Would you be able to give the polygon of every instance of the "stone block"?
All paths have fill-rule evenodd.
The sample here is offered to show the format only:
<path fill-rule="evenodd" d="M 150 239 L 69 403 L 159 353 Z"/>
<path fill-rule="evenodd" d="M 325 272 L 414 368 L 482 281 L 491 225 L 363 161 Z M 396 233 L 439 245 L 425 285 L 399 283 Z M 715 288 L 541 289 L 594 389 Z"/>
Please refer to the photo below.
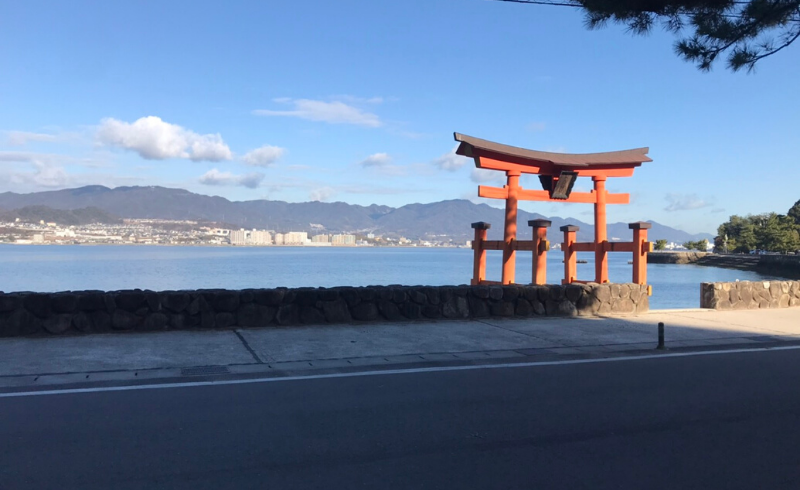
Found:
<path fill-rule="evenodd" d="M 161 312 L 154 312 L 147 315 L 141 325 L 140 329 L 149 331 L 166 330 L 169 325 L 169 317 L 165 314 Z"/>
<path fill-rule="evenodd" d="M 114 330 L 131 330 L 137 327 L 141 323 L 142 318 L 128 311 L 121 309 L 116 309 L 111 316 L 111 325 Z M 142 301 L 144 300 L 142 296 Z"/>
<path fill-rule="evenodd" d="M 340 297 L 346 302 L 349 307 L 353 307 L 360 303 L 361 299 L 359 293 L 357 289 L 348 287 L 349 288 L 342 288 L 340 291 Z"/>
<path fill-rule="evenodd" d="M 358 290 L 359 296 L 361 300 L 366 302 L 375 300 L 377 296 L 375 290 L 371 288 L 359 288 Z"/>
<path fill-rule="evenodd" d="M 286 290 L 282 289 L 262 289 L 253 291 L 253 302 L 266 306 L 278 306 L 282 304 L 284 299 Z"/>
<path fill-rule="evenodd" d="M 315 305 L 318 299 L 318 293 L 316 289 L 310 288 L 303 288 L 295 290 L 296 296 L 294 303 L 301 307 L 311 306 Z"/>
<path fill-rule="evenodd" d="M 400 308 L 402 314 L 407 318 L 411 320 L 417 320 L 421 318 L 422 314 L 422 306 L 413 302 L 405 302 Z"/>
<path fill-rule="evenodd" d="M 446 318 L 469 318 L 469 310 L 467 298 L 459 296 L 455 296 L 449 301 L 443 304 L 442 309 L 442 315 Z"/>
<path fill-rule="evenodd" d="M 163 307 L 173 312 L 178 313 L 182 312 L 187 309 L 191 301 L 190 295 L 186 292 L 180 291 L 175 292 L 160 293 L 160 302 Z"/>
<path fill-rule="evenodd" d="M 471 316 L 475 318 L 482 318 L 489 317 L 491 312 L 487 303 L 486 299 L 475 296 L 470 296 L 468 299 L 468 303 Z M 488 299 L 488 288 L 486 288 L 486 295 Z"/>
<path fill-rule="evenodd" d="M 349 323 L 352 319 L 348 305 L 345 299 L 339 298 L 333 301 L 328 301 L 322 302 L 322 310 L 326 321 L 330 323 Z"/>
<path fill-rule="evenodd" d="M 610 291 L 612 299 L 615 299 L 620 298 L 621 289 L 621 285 L 616 283 L 614 283 L 609 285 L 610 287 Z"/>
<path fill-rule="evenodd" d="M 112 316 L 107 311 L 101 310 L 97 310 L 89 313 L 88 315 L 91 321 L 91 328 L 93 332 L 107 332 L 113 330 L 112 320 Z"/>
<path fill-rule="evenodd" d="M 513 302 L 498 301 L 490 304 L 490 309 L 492 316 L 503 317 L 509 317 L 514 316 L 515 312 L 515 306 Z"/>
<path fill-rule="evenodd" d="M 238 292 L 239 293 L 240 304 L 246 304 L 254 302 L 254 295 L 255 289 L 245 289 Z"/>
<path fill-rule="evenodd" d="M 402 304 L 408 300 L 408 296 L 405 290 L 401 288 L 393 288 L 391 293 L 393 294 L 391 299 L 394 303 L 398 304 Z"/>
<path fill-rule="evenodd" d="M 351 312 L 352 316 L 355 320 L 364 321 L 374 321 L 378 319 L 379 315 L 378 309 L 375 303 L 369 302 L 363 302 L 352 308 Z"/>
<path fill-rule="evenodd" d="M 57 293 L 50 296 L 51 308 L 56 313 L 72 313 L 76 310 L 78 303 L 78 295 L 71 293 Z"/>
<path fill-rule="evenodd" d="M 79 332 L 90 332 L 92 329 L 92 324 L 91 320 L 86 312 L 80 311 L 72 315 L 72 328 Z"/>
<path fill-rule="evenodd" d="M 516 299 L 515 312 L 515 316 L 520 316 L 527 317 L 533 315 L 533 308 L 530 302 L 523 298 Z"/>
<path fill-rule="evenodd" d="M 425 318 L 436 319 L 441 318 L 442 314 L 440 309 L 438 305 L 427 305 L 422 307 L 422 313 Z"/>
<path fill-rule="evenodd" d="M 489 299 L 489 286 L 474 286 L 471 290 L 472 295 L 480 299 Z"/>
<path fill-rule="evenodd" d="M 406 319 L 400 312 L 400 310 L 396 304 L 389 300 L 382 300 L 378 302 L 378 307 L 379 311 L 384 318 L 389 321 L 398 321 Z"/>
<path fill-rule="evenodd" d="M 145 302 L 150 312 L 161 312 L 162 307 L 159 294 L 152 291 L 145 291 Z"/>
<path fill-rule="evenodd" d="M 549 299 L 556 301 L 560 301 L 566 298 L 565 293 L 565 287 L 557 285 L 548 286 L 549 292 Z"/>
<path fill-rule="evenodd" d="M 778 307 L 781 308 L 785 308 L 789 307 L 791 297 L 790 299 L 788 292 L 783 294 L 779 297 L 779 302 Z"/>
<path fill-rule="evenodd" d="M 18 295 L 14 294 L 0 294 L 0 312 L 9 312 L 13 311 L 22 307 L 22 297 Z"/>
<path fill-rule="evenodd" d="M 740 301 L 739 290 L 735 288 L 731 288 L 729 292 L 728 291 L 730 304 L 734 305 Z"/>
<path fill-rule="evenodd" d="M 544 303 L 543 303 L 537 299 L 530 302 L 533 308 L 534 314 L 537 315 L 541 316 L 546 315 L 546 309 Z"/>
<path fill-rule="evenodd" d="M 42 328 L 42 320 L 38 318 L 30 312 L 24 309 L 18 309 L 9 313 L 5 313 L 3 318 L 0 318 L 0 336 L 9 337 L 31 335 L 41 332 Z"/>
<path fill-rule="evenodd" d="M 503 286 L 503 294 L 502 298 L 504 302 L 513 302 L 519 297 L 520 293 L 518 286 Z"/>
<path fill-rule="evenodd" d="M 626 299 L 630 298 L 631 294 L 631 291 L 632 287 L 637 287 L 637 285 L 621 284 L 620 283 L 619 298 L 622 299 Z"/>
<path fill-rule="evenodd" d="M 237 311 L 240 303 L 239 293 L 234 291 L 222 291 L 216 295 L 213 307 L 216 312 L 227 312 L 229 313 Z"/>
<path fill-rule="evenodd" d="M 523 288 L 522 291 L 523 296 L 529 303 L 533 304 L 533 302 L 539 300 L 539 296 L 538 292 L 539 290 L 539 286 L 529 286 Z"/>
<path fill-rule="evenodd" d="M 318 325 L 326 323 L 324 314 L 318 309 L 314 306 L 299 306 L 299 313 L 300 323 L 305 324 Z"/>
<path fill-rule="evenodd" d="M 299 313 L 298 306 L 294 304 L 287 304 L 282 306 L 277 310 L 276 319 L 277 323 L 282 326 L 291 325 L 295 325 L 299 323 Z"/>
<path fill-rule="evenodd" d="M 612 295 L 610 285 L 606 284 L 601 284 L 603 285 L 598 285 L 593 288 L 592 292 L 593 296 L 597 298 L 600 302 L 605 303 L 610 302 Z"/>
<path fill-rule="evenodd" d="M 119 291 L 115 297 L 116 307 L 124 310 L 128 312 L 133 312 L 145 304 L 145 295 L 143 291 L 139 290 Z"/>
<path fill-rule="evenodd" d="M 427 304 L 427 296 L 421 291 L 415 289 L 408 292 L 409 297 L 415 304 L 423 305 Z"/>
<path fill-rule="evenodd" d="M 504 292 L 502 287 L 498 286 L 490 286 L 489 289 L 489 297 L 491 300 L 498 301 L 502 300 Z"/>
<path fill-rule="evenodd" d="M 423 288 L 421 291 L 426 295 L 427 299 L 427 303 L 430 305 L 440 305 L 440 299 L 438 290 L 435 288 Z M 423 312 L 424 315 L 424 309 Z"/>
<path fill-rule="evenodd" d="M 335 288 L 318 288 L 318 301 L 329 302 L 337 300 L 339 297 L 339 290 Z"/>
<path fill-rule="evenodd" d="M 565 297 L 572 302 L 577 303 L 584 291 L 582 286 L 578 285 L 569 285 L 564 287 Z"/>
<path fill-rule="evenodd" d="M 30 293 L 24 297 L 23 302 L 24 307 L 31 313 L 38 318 L 43 319 L 50 317 L 51 311 L 50 297 L 48 294 Z"/>
<path fill-rule="evenodd" d="M 239 307 L 236 316 L 236 325 L 244 327 L 265 327 L 272 321 L 276 313 L 276 307 L 272 306 L 267 306 L 256 303 L 249 303 Z"/>

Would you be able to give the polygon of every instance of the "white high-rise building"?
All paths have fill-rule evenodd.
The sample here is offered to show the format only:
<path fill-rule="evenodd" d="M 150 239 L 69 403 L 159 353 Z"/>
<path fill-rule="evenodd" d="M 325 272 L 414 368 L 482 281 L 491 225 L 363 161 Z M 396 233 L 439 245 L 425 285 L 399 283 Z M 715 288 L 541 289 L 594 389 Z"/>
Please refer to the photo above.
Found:
<path fill-rule="evenodd" d="M 271 235 L 268 231 L 262 230 L 254 230 L 250 233 L 250 242 L 254 245 L 268 245 L 272 244 L 272 239 Z"/>
<path fill-rule="evenodd" d="M 231 245 L 246 245 L 249 231 L 242 229 L 239 230 L 232 230 L 229 235 L 229 240 Z"/>

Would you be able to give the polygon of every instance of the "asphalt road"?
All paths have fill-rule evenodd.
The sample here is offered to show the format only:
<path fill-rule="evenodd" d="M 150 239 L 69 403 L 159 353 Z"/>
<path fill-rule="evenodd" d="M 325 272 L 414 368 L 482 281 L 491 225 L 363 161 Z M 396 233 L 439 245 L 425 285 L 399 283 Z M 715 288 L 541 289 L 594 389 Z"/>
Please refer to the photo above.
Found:
<path fill-rule="evenodd" d="M 616 362 L 308 380 L 184 388 L 0 398 L 0 490 L 15 489 L 344 489 L 353 488 L 532 489 L 553 488 L 580 489 L 799 488 L 800 478 L 800 350 Z"/>

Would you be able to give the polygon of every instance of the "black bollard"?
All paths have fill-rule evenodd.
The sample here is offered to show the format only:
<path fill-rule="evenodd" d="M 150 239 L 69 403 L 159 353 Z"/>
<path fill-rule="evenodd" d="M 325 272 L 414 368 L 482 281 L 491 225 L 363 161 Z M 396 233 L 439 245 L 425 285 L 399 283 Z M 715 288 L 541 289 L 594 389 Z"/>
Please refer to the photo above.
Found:
<path fill-rule="evenodd" d="M 660 350 L 666 350 L 665 344 L 664 331 L 664 323 L 659 321 L 658 326 L 658 344 L 657 349 Z"/>

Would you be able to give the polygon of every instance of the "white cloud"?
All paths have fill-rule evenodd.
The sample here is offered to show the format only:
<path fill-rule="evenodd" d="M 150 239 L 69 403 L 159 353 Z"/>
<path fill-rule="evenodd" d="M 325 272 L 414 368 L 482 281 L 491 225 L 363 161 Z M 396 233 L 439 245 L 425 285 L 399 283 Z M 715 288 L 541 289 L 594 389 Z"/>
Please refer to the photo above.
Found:
<path fill-rule="evenodd" d="M 456 171 L 465 165 L 471 159 L 456 154 L 455 152 L 458 146 L 455 146 L 452 151 L 441 156 L 433 161 L 433 164 L 442 170 L 451 171 Z"/>
<path fill-rule="evenodd" d="M 384 125 L 377 115 L 362 110 L 356 107 L 340 101 L 334 101 L 328 102 L 319 100 L 280 98 L 273 100 L 277 103 L 294 105 L 292 110 L 255 110 L 252 114 L 264 116 L 280 116 L 295 117 L 308 120 L 336 124 L 350 124 L 371 127 L 379 127 Z"/>
<path fill-rule="evenodd" d="M 360 163 L 361 166 L 368 167 L 377 167 L 384 166 L 388 165 L 391 161 L 391 157 L 386 153 L 377 153 L 370 155 L 362 161 Z"/>
<path fill-rule="evenodd" d="M 481 184 L 484 183 L 503 183 L 506 181 L 504 172 L 492 170 L 483 169 L 479 168 L 473 168 L 470 174 L 470 178 L 473 182 Z"/>
<path fill-rule="evenodd" d="M 58 136 L 51 134 L 30 132 L 18 131 L 10 131 L 8 134 L 8 144 L 12 146 L 23 146 L 32 141 L 37 142 L 53 142 L 59 140 Z"/>
<path fill-rule="evenodd" d="M 236 175 L 229 172 L 222 172 L 215 168 L 202 175 L 198 180 L 201 184 L 215 186 L 240 186 L 250 188 L 257 188 L 264 179 L 265 175 L 257 172 L 241 175 Z"/>
<path fill-rule="evenodd" d="M 693 210 L 708 207 L 712 205 L 712 203 L 706 200 L 700 198 L 695 194 L 687 194 L 669 193 L 664 196 L 668 203 L 664 210 L 670 212 L 688 210 Z"/>
<path fill-rule="evenodd" d="M 316 201 L 325 202 L 332 198 L 336 193 L 334 189 L 330 187 L 320 187 L 322 188 L 313 189 L 309 194 L 309 199 L 312 201 Z"/>
<path fill-rule="evenodd" d="M 285 153 L 285 149 L 275 146 L 266 145 L 249 152 L 242 157 L 242 161 L 248 165 L 266 167 L 274 163 Z"/>
<path fill-rule="evenodd" d="M 173 158 L 182 158 L 197 161 L 214 161 L 231 160 L 232 152 L 219 134 L 209 134 L 201 135 L 178 125 L 168 123 L 155 116 L 147 116 L 130 123 L 110 118 L 104 119 L 101 123 L 96 134 L 98 141 L 103 144 L 134 151 L 145 159 L 158 160 Z"/>

